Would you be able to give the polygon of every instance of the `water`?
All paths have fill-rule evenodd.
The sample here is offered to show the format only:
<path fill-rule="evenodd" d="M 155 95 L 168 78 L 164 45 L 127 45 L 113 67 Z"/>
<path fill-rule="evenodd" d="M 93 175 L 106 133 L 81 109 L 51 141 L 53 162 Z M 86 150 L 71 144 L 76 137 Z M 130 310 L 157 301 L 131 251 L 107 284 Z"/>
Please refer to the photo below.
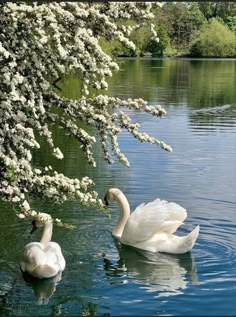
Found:
<path fill-rule="evenodd" d="M 78 227 L 73 230 L 54 228 L 53 240 L 61 245 L 67 264 L 66 269 L 61 277 L 38 283 L 24 280 L 19 268 L 19 261 L 23 246 L 31 240 L 39 240 L 41 232 L 36 232 L 33 237 L 29 237 L 30 220 L 17 220 L 8 204 L 1 204 L 0 243 L 1 264 L 0 277 L 0 315 L 29 316 L 74 315 L 141 315 L 232 316 L 236 314 L 235 302 L 236 290 L 236 196 L 235 192 L 236 184 L 236 60 L 157 60 L 153 59 L 131 60 L 119 60 L 121 71 L 112 78 L 109 94 L 121 97 L 143 97 L 151 104 L 161 104 L 168 112 L 167 117 L 160 120 L 138 112 L 126 110 L 132 118 L 142 123 L 142 129 L 172 145 L 174 153 L 167 153 L 152 145 L 138 143 L 125 132 L 121 135 L 120 146 L 126 153 L 131 165 L 130 169 L 123 167 L 118 162 L 110 166 L 103 161 L 101 150 L 97 149 L 98 168 L 94 169 L 87 165 L 76 142 L 63 135 L 60 129 L 54 129 L 56 143 L 66 153 L 65 160 L 58 162 L 52 158 L 45 144 L 42 153 L 34 158 L 36 165 L 45 165 L 48 161 L 58 169 L 70 176 L 91 176 L 96 182 L 96 189 L 102 198 L 109 187 L 118 187 L 126 194 L 132 209 L 142 202 L 148 202 L 158 197 L 178 203 L 188 210 L 188 216 L 183 227 L 178 230 L 180 235 L 187 234 L 195 225 L 200 224 L 201 229 L 199 238 L 191 253 L 177 256 L 165 254 L 152 254 L 121 245 L 110 235 L 118 216 L 119 208 L 115 203 L 110 206 L 114 214 L 111 220 L 96 210 L 83 208 L 78 202 L 68 202 L 62 205 L 49 204 L 45 202 L 35 201 L 36 210 L 46 211 Z M 64 95 L 76 96 L 74 80 L 69 79 L 64 83 L 63 90 Z M 38 300 L 42 292 L 47 299 L 43 303 Z"/>

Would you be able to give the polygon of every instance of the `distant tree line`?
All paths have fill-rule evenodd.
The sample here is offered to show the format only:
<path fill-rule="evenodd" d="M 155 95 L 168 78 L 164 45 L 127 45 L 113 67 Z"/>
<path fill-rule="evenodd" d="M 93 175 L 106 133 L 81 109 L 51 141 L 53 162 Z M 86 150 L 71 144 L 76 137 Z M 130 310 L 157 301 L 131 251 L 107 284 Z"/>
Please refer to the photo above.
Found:
<path fill-rule="evenodd" d="M 159 42 L 154 40 L 150 31 L 150 27 L 144 26 L 132 33 L 131 38 L 136 45 L 135 50 L 125 48 L 119 43 L 113 41 L 105 48 L 114 56 L 155 56 L 164 57 L 183 56 L 206 57 L 236 57 L 236 2 L 169 2 L 161 4 L 155 3 L 152 10 L 154 17 L 150 23 L 153 23 L 156 31 L 159 38 Z M 127 22 L 132 25 L 132 21 Z"/>

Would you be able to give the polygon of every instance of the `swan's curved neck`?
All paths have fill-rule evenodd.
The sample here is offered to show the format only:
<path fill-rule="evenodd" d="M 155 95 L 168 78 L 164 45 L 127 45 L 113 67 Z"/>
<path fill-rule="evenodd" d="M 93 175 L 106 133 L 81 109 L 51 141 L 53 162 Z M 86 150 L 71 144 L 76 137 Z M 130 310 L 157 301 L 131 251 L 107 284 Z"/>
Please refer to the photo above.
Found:
<path fill-rule="evenodd" d="M 48 223 L 44 225 L 43 233 L 41 238 L 40 243 L 44 245 L 46 248 L 47 244 L 51 241 L 52 233 L 53 225 L 52 223 Z"/>
<path fill-rule="evenodd" d="M 122 233 L 123 233 L 124 227 L 130 215 L 130 207 L 128 202 L 124 194 L 120 191 L 114 194 L 114 198 L 119 204 L 121 208 L 120 213 L 120 215 L 117 223 L 112 232 L 113 235 L 119 237 L 121 237 Z"/>

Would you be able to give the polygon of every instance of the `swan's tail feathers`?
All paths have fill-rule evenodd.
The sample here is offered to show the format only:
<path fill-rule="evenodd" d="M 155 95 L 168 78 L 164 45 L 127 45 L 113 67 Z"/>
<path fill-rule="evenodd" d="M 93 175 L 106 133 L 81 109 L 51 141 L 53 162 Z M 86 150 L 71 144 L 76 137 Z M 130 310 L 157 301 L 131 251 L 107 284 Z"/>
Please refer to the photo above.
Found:
<path fill-rule="evenodd" d="M 188 251 L 190 251 L 193 247 L 198 237 L 200 229 L 200 226 L 199 225 L 195 227 L 186 237 L 186 243 Z"/>
<path fill-rule="evenodd" d="M 50 278 L 54 276 L 58 273 L 58 270 L 56 270 L 50 266 L 46 264 L 38 266 L 31 272 L 31 275 L 35 277 L 40 279 L 45 278 Z"/>

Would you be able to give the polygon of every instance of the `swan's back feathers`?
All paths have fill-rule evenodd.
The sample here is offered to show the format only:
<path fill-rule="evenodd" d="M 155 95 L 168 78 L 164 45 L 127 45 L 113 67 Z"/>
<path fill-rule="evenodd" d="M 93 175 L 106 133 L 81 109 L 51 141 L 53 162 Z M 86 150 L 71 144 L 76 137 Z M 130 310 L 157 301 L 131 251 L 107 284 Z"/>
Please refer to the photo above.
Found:
<path fill-rule="evenodd" d="M 172 202 L 168 202 L 164 200 L 160 200 L 159 198 L 155 200 L 146 204 L 143 203 L 137 207 L 134 211 L 130 216 L 124 228 L 121 239 L 121 243 L 133 244 L 147 240 L 151 238 L 154 234 L 164 232 L 170 234 L 174 233 L 177 229 L 183 222 L 187 216 L 186 210 L 177 204 Z"/>
<path fill-rule="evenodd" d="M 23 272 L 28 272 L 32 275 L 39 278 L 47 278 L 56 275 L 59 271 L 63 271 L 65 268 L 65 261 L 61 251 L 61 247 L 55 242 L 50 242 L 45 248 L 40 242 L 31 242 L 25 246 L 23 255 L 23 259 L 21 263 L 21 268 Z"/>
<path fill-rule="evenodd" d="M 44 252 L 42 244 L 38 242 L 31 242 L 25 246 L 23 256 L 23 261 L 26 265 L 29 264 L 33 266 L 36 266 L 45 264 L 47 258 L 45 252 Z"/>

